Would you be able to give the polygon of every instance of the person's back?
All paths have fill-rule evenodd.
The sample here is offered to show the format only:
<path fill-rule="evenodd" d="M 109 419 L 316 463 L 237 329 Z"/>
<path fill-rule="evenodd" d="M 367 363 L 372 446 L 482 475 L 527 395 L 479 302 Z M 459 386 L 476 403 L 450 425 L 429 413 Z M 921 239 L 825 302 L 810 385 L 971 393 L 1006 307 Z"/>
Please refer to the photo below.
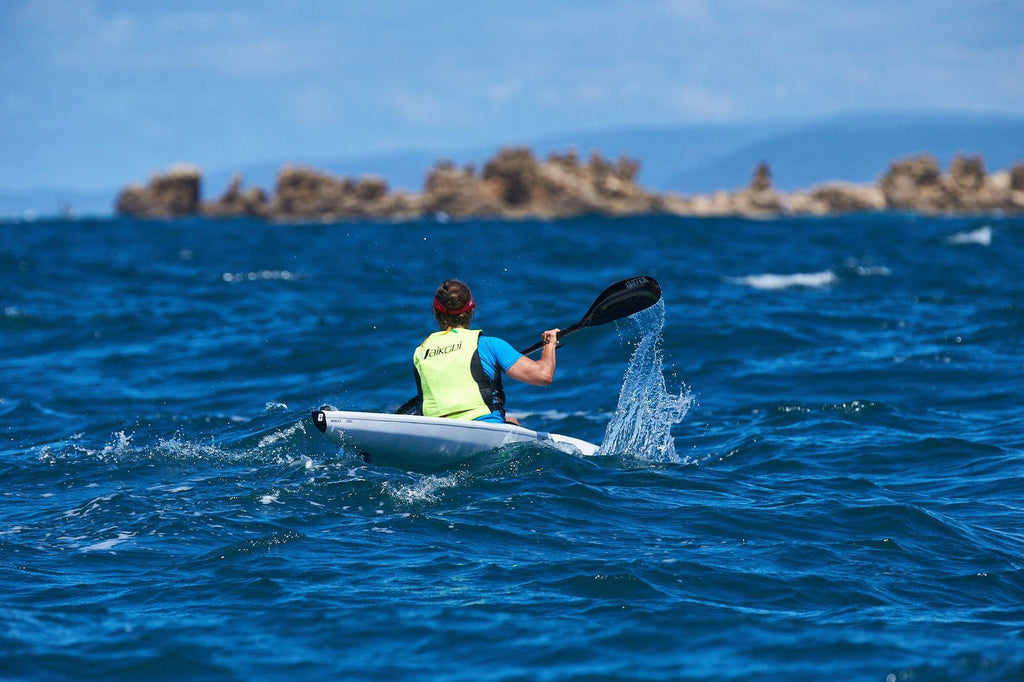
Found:
<path fill-rule="evenodd" d="M 536 385 L 547 385 L 552 382 L 555 371 L 555 349 L 558 329 L 544 331 L 541 360 L 535 361 L 521 354 L 504 341 L 496 337 L 482 336 L 479 330 L 468 329 L 476 306 L 468 286 L 457 280 L 445 280 L 437 290 L 433 302 L 433 314 L 440 330 L 433 333 L 416 349 L 413 360 L 417 387 L 424 415 L 441 417 L 517 423 L 515 419 L 505 417 L 502 372 L 515 379 Z"/>

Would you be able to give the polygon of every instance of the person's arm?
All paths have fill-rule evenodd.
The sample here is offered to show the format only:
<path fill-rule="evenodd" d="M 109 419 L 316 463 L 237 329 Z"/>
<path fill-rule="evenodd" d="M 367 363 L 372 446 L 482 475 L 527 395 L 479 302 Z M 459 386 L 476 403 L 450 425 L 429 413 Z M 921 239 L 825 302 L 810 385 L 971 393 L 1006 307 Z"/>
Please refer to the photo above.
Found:
<path fill-rule="evenodd" d="M 555 374 L 557 337 L 558 329 L 544 331 L 542 336 L 543 344 L 541 358 L 536 361 L 526 356 L 522 356 L 510 367 L 505 371 L 508 377 L 533 385 L 546 386 L 552 383 Z"/>

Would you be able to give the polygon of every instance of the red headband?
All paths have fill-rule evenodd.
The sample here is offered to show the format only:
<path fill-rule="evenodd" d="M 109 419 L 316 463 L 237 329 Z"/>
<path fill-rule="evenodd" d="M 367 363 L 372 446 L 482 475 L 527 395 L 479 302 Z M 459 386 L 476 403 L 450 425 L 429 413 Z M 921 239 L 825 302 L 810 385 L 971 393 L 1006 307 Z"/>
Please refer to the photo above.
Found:
<path fill-rule="evenodd" d="M 449 310 L 435 297 L 433 303 L 433 308 L 438 314 L 446 316 L 457 316 L 474 310 L 476 306 L 472 298 L 469 301 L 466 305 L 458 309 Z"/>

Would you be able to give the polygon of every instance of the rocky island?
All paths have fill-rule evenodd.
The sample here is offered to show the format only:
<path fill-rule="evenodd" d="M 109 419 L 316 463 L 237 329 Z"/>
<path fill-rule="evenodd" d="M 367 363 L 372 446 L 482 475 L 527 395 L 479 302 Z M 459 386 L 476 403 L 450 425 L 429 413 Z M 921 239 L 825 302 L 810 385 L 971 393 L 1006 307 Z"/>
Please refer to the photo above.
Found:
<path fill-rule="evenodd" d="M 454 218 L 551 219 L 587 215 L 673 214 L 683 216 L 739 216 L 768 218 L 785 215 L 820 215 L 876 211 L 907 211 L 931 214 L 1024 214 L 1024 161 L 1007 170 L 989 174 L 980 156 L 956 156 L 945 174 L 935 158 L 927 154 L 893 162 L 877 184 L 828 183 L 809 189 L 786 193 L 774 190 L 768 164 L 758 165 L 747 188 L 695 196 L 651 192 L 635 181 L 641 164 L 625 156 L 610 162 L 594 151 L 585 162 L 572 150 L 539 161 L 529 147 L 502 148 L 479 172 L 472 166 L 459 167 L 441 160 L 427 174 L 422 193 L 391 192 L 384 178 L 369 176 L 359 178 L 339 177 L 304 166 L 285 166 L 279 171 L 272 195 L 260 188 L 243 188 L 242 178 L 236 175 L 223 195 L 209 202 L 201 199 L 202 172 L 196 165 L 181 164 L 151 178 L 148 185 L 131 185 L 120 192 L 115 206 L 118 214 L 147 218 L 169 218 L 199 215 L 218 218 L 255 217 L 273 221 L 335 221 L 365 219 L 405 220 L 427 215 L 444 215 Z"/>

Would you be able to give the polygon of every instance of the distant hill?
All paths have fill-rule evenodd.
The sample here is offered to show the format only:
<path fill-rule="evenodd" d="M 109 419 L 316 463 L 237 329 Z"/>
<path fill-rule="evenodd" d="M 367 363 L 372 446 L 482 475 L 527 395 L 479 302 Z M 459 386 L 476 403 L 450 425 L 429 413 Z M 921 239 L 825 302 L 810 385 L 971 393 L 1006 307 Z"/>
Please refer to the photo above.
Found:
<path fill-rule="evenodd" d="M 1001 170 L 1024 160 L 1024 117 L 1003 117 L 956 113 L 851 113 L 812 122 L 783 122 L 692 125 L 662 128 L 628 128 L 620 130 L 558 133 L 527 140 L 508 140 L 504 144 L 530 146 L 539 157 L 574 146 L 584 160 L 591 150 L 599 150 L 607 159 L 625 155 L 641 161 L 640 184 L 652 190 L 696 194 L 746 186 L 757 163 L 768 162 L 776 188 L 787 192 L 833 180 L 870 184 L 884 174 L 891 160 L 929 151 L 945 168 L 956 153 L 981 154 L 989 170 Z M 440 159 L 481 167 L 502 146 L 457 150 L 447 153 L 419 150 L 360 157 L 280 160 L 234 167 L 227 159 L 224 168 L 204 168 L 203 194 L 210 199 L 221 194 L 235 171 L 241 172 L 247 185 L 272 190 L 278 170 L 288 162 L 305 165 L 341 176 L 379 175 L 386 179 L 390 187 L 420 192 L 427 172 Z M 33 192 L 0 192 L 0 214 L 19 214 L 28 208 L 40 214 L 54 214 L 70 209 L 80 213 L 110 213 L 119 187 L 103 191 L 44 189 Z M 125 178 L 122 186 L 145 178 Z"/>
<path fill-rule="evenodd" d="M 608 131 L 568 132 L 520 141 L 510 140 L 505 144 L 530 146 L 539 157 L 574 146 L 583 159 L 596 148 L 608 159 L 623 155 L 641 160 L 640 184 L 652 190 L 696 194 L 746 187 L 757 163 L 768 162 L 777 188 L 786 192 L 834 180 L 871 184 L 884 174 L 891 161 L 929 151 L 945 168 L 956 153 L 981 154 L 989 170 L 1001 170 L 1024 160 L 1024 119 L 966 114 L 904 113 L 844 114 L 811 123 L 778 122 L 753 124 L 694 125 L 665 128 L 632 128 Z M 420 191 L 427 171 L 442 157 L 461 165 L 471 162 L 478 168 L 498 151 L 498 147 L 455 151 L 450 154 L 416 151 L 358 158 L 312 160 L 305 165 L 344 176 L 379 175 L 387 179 L 391 187 Z M 240 168 L 248 184 L 271 188 L 281 163 Z M 224 169 L 206 175 L 206 191 L 216 193 L 226 186 L 232 172 Z"/>
<path fill-rule="evenodd" d="M 806 188 L 831 180 L 867 183 L 875 182 L 885 173 L 891 161 L 925 152 L 933 154 L 945 169 L 956 154 L 981 154 L 989 171 L 1006 169 L 1016 162 L 1024 162 L 1024 118 L 1005 118 L 981 116 L 937 114 L 866 114 L 841 116 L 767 136 L 717 158 L 710 158 L 676 173 L 664 188 L 689 193 L 702 193 L 720 189 L 732 189 L 746 185 L 756 164 L 765 160 L 771 169 L 775 186 L 784 191 Z"/>
<path fill-rule="evenodd" d="M 591 150 L 597 150 L 612 160 L 623 154 L 643 161 L 639 180 L 644 186 L 661 191 L 669 189 L 679 172 L 698 162 L 721 158 L 771 136 L 792 129 L 793 124 L 741 124 L 699 125 L 670 128 L 633 128 L 605 131 L 557 133 L 529 140 L 509 140 L 491 147 L 440 152 L 414 151 L 351 158 L 308 160 L 299 163 L 340 176 L 378 175 L 387 179 L 390 187 L 421 192 L 426 175 L 438 160 L 447 159 L 460 166 L 470 164 L 479 169 L 503 146 L 528 146 L 542 159 L 552 152 L 563 153 L 574 146 L 582 159 L 586 159 Z M 218 194 L 227 185 L 235 170 L 241 172 L 247 185 L 271 188 L 283 161 L 246 166 L 237 169 L 223 168 L 204 173 L 204 183 L 208 193 Z"/>
<path fill-rule="evenodd" d="M 620 155 L 625 155 L 642 161 L 638 182 L 649 189 L 661 191 L 678 190 L 678 176 L 683 171 L 715 159 L 725 158 L 761 141 L 793 129 L 793 123 L 760 123 L 756 124 L 710 124 L 665 128 L 632 128 L 613 131 L 554 135 L 528 142 L 529 146 L 542 156 L 552 151 L 563 152 L 571 145 L 577 149 L 581 157 L 585 159 L 591 150 L 599 150 L 606 158 L 613 159 Z M 748 177 L 752 170 L 752 166 L 743 170 Z"/>

